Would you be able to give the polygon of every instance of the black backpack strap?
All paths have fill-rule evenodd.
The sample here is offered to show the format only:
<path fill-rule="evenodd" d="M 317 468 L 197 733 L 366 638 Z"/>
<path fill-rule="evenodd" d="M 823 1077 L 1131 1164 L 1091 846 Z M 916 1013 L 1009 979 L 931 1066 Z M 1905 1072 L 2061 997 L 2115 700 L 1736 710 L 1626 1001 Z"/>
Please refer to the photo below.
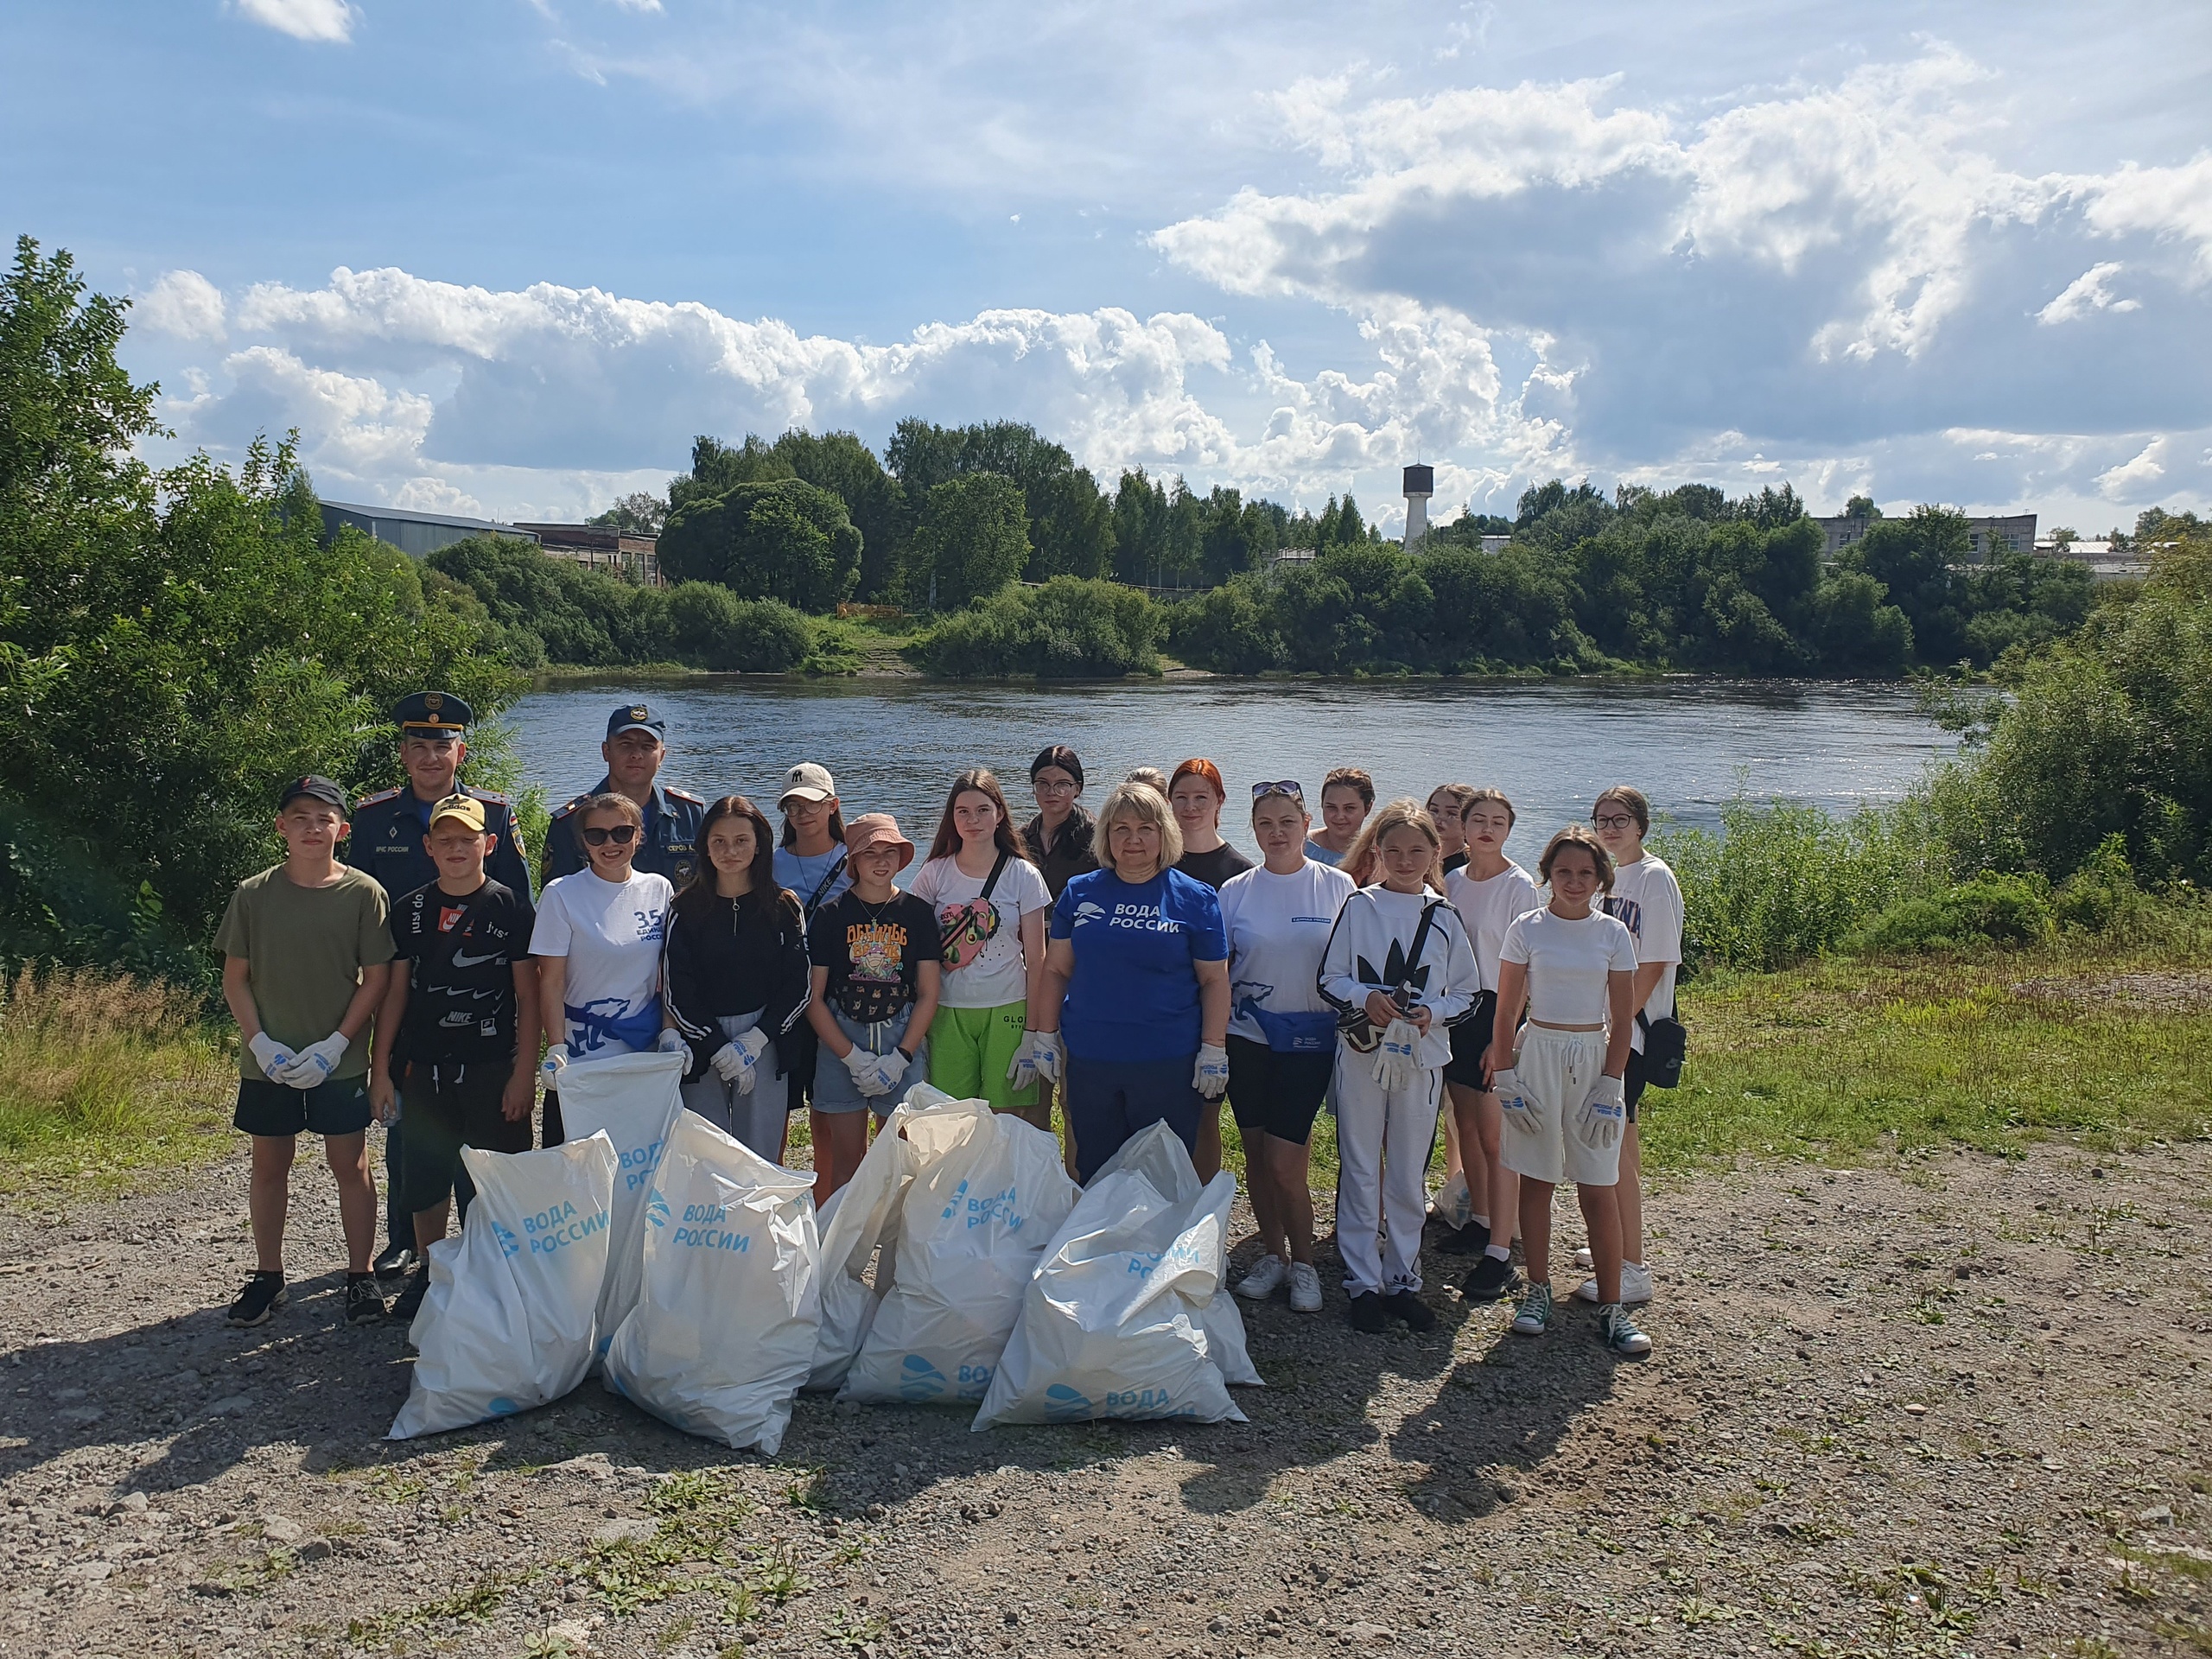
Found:
<path fill-rule="evenodd" d="M 998 852 L 995 863 L 981 890 L 980 897 L 986 900 L 990 899 L 997 883 L 1008 863 L 1011 855 L 1001 848 Z"/>
<path fill-rule="evenodd" d="M 819 906 L 825 894 L 846 868 L 848 861 L 847 852 L 841 849 L 837 857 L 804 906 L 804 915 L 809 918 Z"/>

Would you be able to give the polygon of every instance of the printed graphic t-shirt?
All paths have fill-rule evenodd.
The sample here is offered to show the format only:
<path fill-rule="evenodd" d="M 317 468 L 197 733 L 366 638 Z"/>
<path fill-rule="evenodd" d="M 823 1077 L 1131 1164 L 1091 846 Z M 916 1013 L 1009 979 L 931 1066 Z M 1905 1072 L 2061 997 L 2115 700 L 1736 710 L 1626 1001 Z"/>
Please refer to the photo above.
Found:
<path fill-rule="evenodd" d="M 326 887 L 304 888 L 291 882 L 281 864 L 247 879 L 234 891 L 216 937 L 217 950 L 249 963 L 249 986 L 264 1029 L 274 1040 L 297 1052 L 334 1034 L 359 988 L 363 968 L 391 962 L 393 952 L 384 889 L 366 873 L 341 865 L 339 880 Z M 349 1045 L 332 1075 L 338 1079 L 359 1078 L 368 1070 L 371 1045 L 359 1038 Z M 266 1080 L 251 1050 L 240 1044 L 241 1077 Z"/>
<path fill-rule="evenodd" d="M 1008 857 L 988 899 L 982 896 L 988 876 L 972 877 L 962 873 L 955 858 L 949 856 L 927 861 L 912 879 L 909 892 L 933 907 L 948 967 L 941 985 L 940 1006 L 961 1008 L 997 1008 L 1024 1001 L 1027 992 L 1026 964 L 1020 938 L 1021 922 L 1027 915 L 1048 912 L 1052 903 L 1042 874 L 1026 859 Z"/>
<path fill-rule="evenodd" d="M 652 1050 L 662 1030 L 660 997 L 661 958 L 672 886 L 664 875 L 633 872 L 626 882 L 610 882 L 588 868 L 549 882 L 542 893 L 529 949 L 534 957 L 566 957 L 563 986 L 566 1040 L 573 1055 Z"/>
<path fill-rule="evenodd" d="M 1194 963 L 1225 961 L 1227 947 L 1217 896 L 1202 882 L 1172 868 L 1141 884 L 1127 884 L 1110 870 L 1102 869 L 1071 880 L 1054 908 L 1050 937 L 1071 942 L 1075 962 L 1061 1016 L 1067 1052 L 1083 1059 L 1123 1061 L 1165 1059 L 1195 1054 L 1199 1046 L 1201 1016 Z"/>
<path fill-rule="evenodd" d="M 1663 1018 L 1675 1011 L 1677 973 L 1681 955 L 1684 904 L 1679 884 L 1669 866 L 1649 852 L 1640 860 L 1617 867 L 1613 892 L 1604 899 L 1604 910 L 1622 921 L 1633 938 L 1639 963 L 1667 963 L 1643 1010 L 1648 1020 Z M 1644 1047 L 1644 1033 L 1641 1024 L 1636 1027 L 1630 1046 L 1639 1053 Z"/>
<path fill-rule="evenodd" d="M 818 910 L 808 926 L 808 948 L 811 965 L 829 971 L 824 992 L 830 1001 L 856 1022 L 872 1024 L 894 1018 L 917 998 L 919 964 L 939 957 L 940 940 L 935 913 L 928 903 L 909 893 L 897 892 L 884 904 L 870 905 L 849 890 Z"/>
<path fill-rule="evenodd" d="M 526 897 L 488 878 L 474 893 L 455 897 L 434 882 L 402 896 L 392 906 L 390 926 L 398 958 L 408 963 L 408 1000 L 393 1052 L 394 1063 L 503 1064 L 514 1057 L 517 1014 L 513 966 L 527 958 L 536 915 Z"/>
<path fill-rule="evenodd" d="M 1319 993 L 1316 980 L 1330 932 L 1343 903 L 1356 889 L 1348 873 L 1309 859 L 1294 874 L 1279 874 L 1260 866 L 1232 878 L 1220 888 L 1219 901 L 1231 965 L 1231 1033 L 1257 1043 L 1269 1040 L 1258 1014 L 1327 1014 L 1330 1026 L 1319 1052 L 1334 1052 L 1334 1013 Z"/>

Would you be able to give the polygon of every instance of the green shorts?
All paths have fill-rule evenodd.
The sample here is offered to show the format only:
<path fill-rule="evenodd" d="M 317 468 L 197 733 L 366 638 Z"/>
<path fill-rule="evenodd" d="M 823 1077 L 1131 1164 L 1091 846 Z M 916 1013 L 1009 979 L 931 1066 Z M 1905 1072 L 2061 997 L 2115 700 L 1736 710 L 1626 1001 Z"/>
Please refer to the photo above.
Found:
<path fill-rule="evenodd" d="M 984 1099 L 997 1110 L 1029 1110 L 1037 1103 L 1037 1087 L 1033 1084 L 1016 1090 L 1006 1074 L 1026 1031 L 1026 1003 L 1016 1002 L 993 1008 L 939 1008 L 934 1017 L 929 1036 L 929 1082 L 957 1099 Z"/>

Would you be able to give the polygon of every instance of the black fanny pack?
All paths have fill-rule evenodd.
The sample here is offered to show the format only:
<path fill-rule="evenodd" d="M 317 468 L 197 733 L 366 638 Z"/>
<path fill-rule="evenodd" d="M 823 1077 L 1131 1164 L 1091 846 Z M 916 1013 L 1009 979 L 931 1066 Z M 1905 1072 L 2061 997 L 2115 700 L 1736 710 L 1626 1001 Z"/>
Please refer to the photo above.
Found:
<path fill-rule="evenodd" d="M 1644 1038 L 1643 1056 L 1645 1081 L 1649 1086 L 1671 1090 L 1679 1086 L 1687 1051 L 1687 1029 L 1674 1012 L 1654 1021 L 1639 1011 L 1636 1019 Z"/>

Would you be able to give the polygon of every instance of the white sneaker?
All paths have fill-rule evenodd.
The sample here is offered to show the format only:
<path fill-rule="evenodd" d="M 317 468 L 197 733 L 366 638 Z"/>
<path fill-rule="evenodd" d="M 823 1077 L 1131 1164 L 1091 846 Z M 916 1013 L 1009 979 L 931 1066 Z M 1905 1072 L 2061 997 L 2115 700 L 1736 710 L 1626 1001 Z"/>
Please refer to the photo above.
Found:
<path fill-rule="evenodd" d="M 1592 1271 L 1594 1268 L 1594 1257 L 1592 1250 L 1586 1246 L 1579 1249 L 1574 1253 L 1573 1264 L 1576 1268 L 1586 1272 Z"/>
<path fill-rule="evenodd" d="M 1645 1264 L 1624 1262 L 1621 1270 L 1622 1306 L 1635 1306 L 1647 1304 L 1653 1299 L 1653 1281 L 1649 1270 Z M 1597 1281 L 1592 1277 L 1579 1286 L 1573 1294 L 1576 1299 L 1592 1303 L 1599 1300 Z"/>
<path fill-rule="evenodd" d="M 1249 1300 L 1264 1300 L 1284 1283 L 1287 1274 L 1286 1266 L 1282 1260 L 1271 1253 L 1260 1258 L 1248 1274 L 1234 1287 L 1235 1294 Z"/>
<path fill-rule="evenodd" d="M 1306 1313 L 1319 1313 L 1322 1306 L 1322 1290 L 1317 1270 L 1311 1263 L 1293 1262 L 1288 1267 L 1289 1305 L 1293 1311 Z"/>

